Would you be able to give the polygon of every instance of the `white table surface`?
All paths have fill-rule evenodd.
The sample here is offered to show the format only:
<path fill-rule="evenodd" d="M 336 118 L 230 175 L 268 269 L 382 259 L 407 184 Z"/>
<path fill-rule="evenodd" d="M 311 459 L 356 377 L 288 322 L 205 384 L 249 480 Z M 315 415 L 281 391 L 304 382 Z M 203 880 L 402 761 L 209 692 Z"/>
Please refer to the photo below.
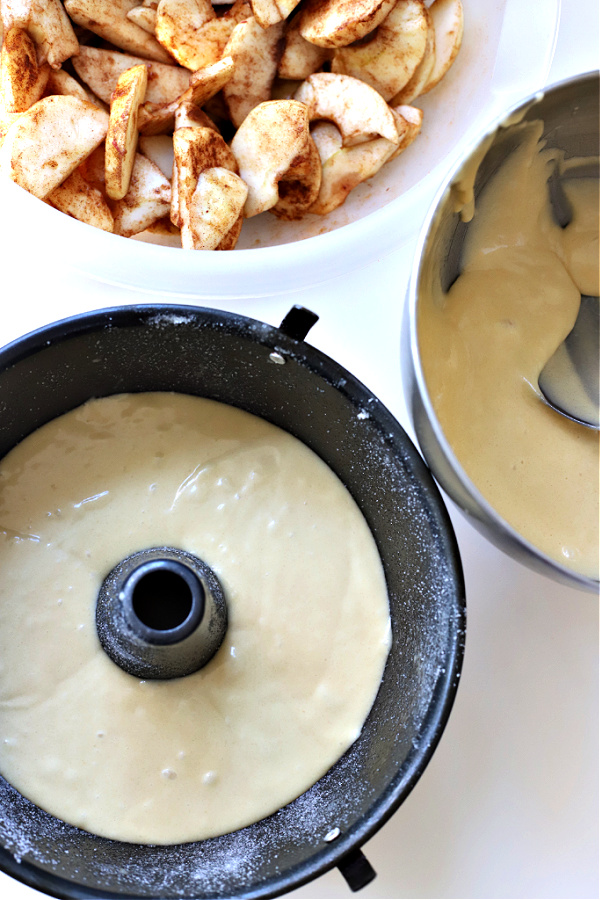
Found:
<path fill-rule="evenodd" d="M 465 570 L 468 612 L 467 645 L 462 678 L 452 715 L 434 757 L 413 792 L 383 829 L 363 848 L 379 877 L 358 896 L 370 898 L 598 898 L 598 597 L 559 585 L 511 560 L 484 540 L 449 503 Z M 277 325 L 293 302 L 304 304 L 321 315 L 309 341 L 352 371 L 382 400 L 412 436 L 399 381 L 398 347 L 403 296 L 414 247 L 413 239 L 388 256 L 320 288 L 292 295 L 210 305 L 236 311 Z M 25 256 L 2 259 L 0 345 L 36 327 L 78 312 L 124 303 L 157 300 L 139 293 L 105 286 L 63 270 L 38 271 Z M 595 0 L 563 0 L 559 35 L 548 82 L 599 67 L 598 10 Z M 335 870 L 289 895 L 300 898 L 343 898 L 351 895 L 339 872 Z M 40 895 L 0 872 L 1 900 L 33 900 Z M 523 5 L 523 16 L 533 15 L 542 0 Z"/>

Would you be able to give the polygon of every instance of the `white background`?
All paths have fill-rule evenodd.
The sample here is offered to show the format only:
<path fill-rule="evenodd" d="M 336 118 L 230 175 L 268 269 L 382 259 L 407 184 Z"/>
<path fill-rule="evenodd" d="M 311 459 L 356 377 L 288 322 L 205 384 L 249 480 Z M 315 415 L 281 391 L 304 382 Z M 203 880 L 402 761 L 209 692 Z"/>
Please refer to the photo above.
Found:
<path fill-rule="evenodd" d="M 369 898 L 598 898 L 598 598 L 560 585 L 521 566 L 488 544 L 449 503 L 465 569 L 468 609 L 467 647 L 461 684 L 451 718 L 433 760 L 410 796 L 388 824 L 363 848 L 379 877 L 358 896 Z M 277 325 L 292 303 L 302 303 L 321 315 L 309 341 L 361 378 L 412 434 L 402 395 L 399 366 L 399 339 L 402 303 L 420 219 L 414 222 L 414 234 L 399 248 L 358 271 L 316 289 L 255 300 L 213 302 L 209 305 L 234 310 Z M 21 254 L 6 254 L 2 261 L 0 345 L 42 324 L 85 310 L 158 298 L 98 284 L 61 268 L 36 266 L 35 254 L 24 235 Z M 563 0 L 556 50 L 547 83 L 598 67 L 598 13 L 596 0 Z M 290 895 L 305 898 L 341 898 L 351 896 L 339 872 L 334 871 Z M 0 873 L 1 900 L 34 900 L 38 894 Z M 544 0 L 521 4 L 523 18 L 543 11 Z M 2 229 L 11 228 L 3 212 Z"/>

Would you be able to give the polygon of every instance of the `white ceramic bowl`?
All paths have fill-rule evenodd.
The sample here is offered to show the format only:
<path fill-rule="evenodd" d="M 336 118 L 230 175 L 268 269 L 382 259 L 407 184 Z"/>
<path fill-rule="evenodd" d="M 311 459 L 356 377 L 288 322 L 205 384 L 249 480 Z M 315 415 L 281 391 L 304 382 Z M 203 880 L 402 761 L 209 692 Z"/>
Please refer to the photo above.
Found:
<path fill-rule="evenodd" d="M 234 252 L 203 253 L 153 245 L 108 234 L 71 219 L 3 179 L 0 184 L 0 235 L 4 252 L 26 240 L 32 245 L 32 263 L 44 254 L 101 281 L 155 293 L 209 299 L 256 297 L 308 288 L 369 263 L 413 237 L 447 167 L 495 109 L 506 108 L 513 100 L 544 85 L 549 70 L 559 21 L 560 0 L 547 0 L 531 13 L 517 0 L 465 0 L 465 32 L 461 51 L 449 73 L 437 88 L 416 103 L 425 113 L 422 133 L 410 148 L 367 183 L 358 187 L 340 209 L 326 217 L 311 216 L 298 223 L 284 223 L 267 213 L 244 223 L 241 240 Z"/>

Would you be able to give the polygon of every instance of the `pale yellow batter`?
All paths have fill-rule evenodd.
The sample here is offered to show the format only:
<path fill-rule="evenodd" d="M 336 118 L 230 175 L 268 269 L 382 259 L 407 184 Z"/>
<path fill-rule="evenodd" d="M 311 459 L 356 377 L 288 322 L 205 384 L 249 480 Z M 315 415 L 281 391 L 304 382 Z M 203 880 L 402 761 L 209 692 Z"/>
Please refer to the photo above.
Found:
<path fill-rule="evenodd" d="M 99 835 L 133 842 L 168 843 L 196 840 L 238 829 L 269 814 L 299 795 L 323 775 L 357 738 L 377 692 L 390 644 L 389 608 L 382 567 L 371 532 L 349 493 L 328 467 L 302 443 L 260 419 L 227 406 L 199 398 L 159 393 L 97 399 L 41 428 L 11 452 L 0 465 L 0 773 L 23 794 L 54 815 Z M 137 550 L 166 544 L 199 556 L 213 568 L 225 589 L 230 623 L 222 647 L 205 668 L 190 676 L 169 681 L 141 681 L 120 670 L 101 649 L 95 630 L 95 599 L 103 578 L 119 560 Z"/>
<path fill-rule="evenodd" d="M 598 182 L 592 179 L 566 179 L 565 188 L 574 210 L 573 221 L 563 230 L 553 221 L 546 182 L 558 157 L 555 151 L 540 149 L 541 122 L 521 125 L 522 145 L 508 157 L 478 200 L 465 245 L 462 274 L 445 295 L 435 272 L 429 272 L 430 295 L 421 297 L 418 330 L 425 377 L 434 408 L 450 444 L 468 476 L 502 517 L 536 547 L 561 564 L 597 580 L 599 575 L 598 433 L 563 417 L 544 404 L 537 384 L 540 370 L 572 328 L 578 311 L 581 293 L 598 295 Z"/>

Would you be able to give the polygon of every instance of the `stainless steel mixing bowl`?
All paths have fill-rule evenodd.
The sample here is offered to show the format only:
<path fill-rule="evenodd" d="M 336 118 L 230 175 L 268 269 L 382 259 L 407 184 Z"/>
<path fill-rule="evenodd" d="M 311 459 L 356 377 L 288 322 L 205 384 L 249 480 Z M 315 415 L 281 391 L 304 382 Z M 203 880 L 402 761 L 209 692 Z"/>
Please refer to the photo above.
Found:
<path fill-rule="evenodd" d="M 598 591 L 598 582 L 560 564 L 544 554 L 513 529 L 486 500 L 467 476 L 444 434 L 428 392 L 421 361 L 417 323 L 423 273 L 433 266 L 439 274 L 444 290 L 448 288 L 460 272 L 462 247 L 469 227 L 455 210 L 452 186 L 464 171 L 479 161 L 474 189 L 476 198 L 515 145 L 514 131 L 504 125 L 517 120 L 543 120 L 546 145 L 564 151 L 566 159 L 586 156 L 593 165 L 599 154 L 599 75 L 596 71 L 572 78 L 525 99 L 492 122 L 447 175 L 430 210 L 419 237 L 404 314 L 402 341 L 402 367 L 406 398 L 421 449 L 436 479 L 472 523 L 492 542 L 515 558 L 561 582 L 587 590 Z"/>

